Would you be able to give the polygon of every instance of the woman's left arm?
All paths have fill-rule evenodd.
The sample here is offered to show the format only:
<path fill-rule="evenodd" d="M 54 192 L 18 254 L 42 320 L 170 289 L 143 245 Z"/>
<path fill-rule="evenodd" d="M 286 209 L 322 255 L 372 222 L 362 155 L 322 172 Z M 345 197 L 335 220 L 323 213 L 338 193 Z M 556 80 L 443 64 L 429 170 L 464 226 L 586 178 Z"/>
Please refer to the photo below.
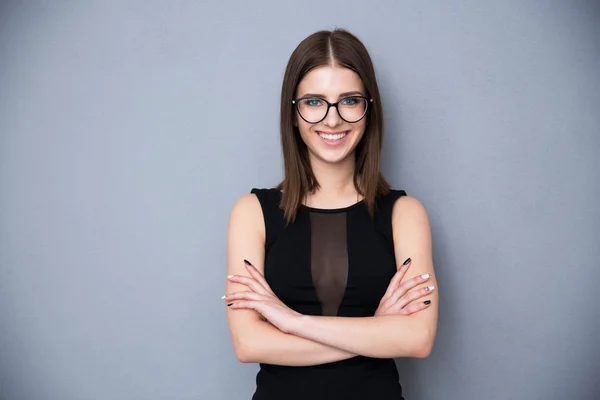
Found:
<path fill-rule="evenodd" d="M 430 294 L 418 301 L 430 300 L 431 304 L 425 309 L 410 315 L 388 315 L 359 318 L 308 316 L 300 316 L 290 324 L 289 333 L 356 354 L 380 358 L 411 357 L 426 358 L 432 350 L 437 330 L 438 308 L 438 290 L 433 290 Z M 421 286 L 437 285 L 433 267 L 430 225 L 425 208 L 416 198 L 405 196 L 397 200 L 393 209 L 392 223 L 396 261 L 399 267 L 408 256 L 412 259 L 410 268 L 403 281 L 422 274 L 429 274 L 430 278 Z"/>

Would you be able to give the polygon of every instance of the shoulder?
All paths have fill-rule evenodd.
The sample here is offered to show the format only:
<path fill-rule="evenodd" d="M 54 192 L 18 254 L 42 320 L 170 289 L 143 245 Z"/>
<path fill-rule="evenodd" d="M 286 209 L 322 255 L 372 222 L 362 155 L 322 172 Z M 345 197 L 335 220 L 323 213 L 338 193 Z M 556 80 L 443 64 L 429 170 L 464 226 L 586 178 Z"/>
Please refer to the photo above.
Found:
<path fill-rule="evenodd" d="M 232 208 L 231 213 L 234 214 L 245 214 L 249 212 L 260 208 L 260 203 L 257 196 L 253 193 L 249 193 L 241 196 L 236 200 Z"/>
<path fill-rule="evenodd" d="M 255 225 L 259 222 L 262 223 L 262 212 L 260 203 L 258 197 L 252 193 L 244 194 L 236 200 L 230 212 L 230 225 L 242 225 L 246 226 L 251 225 Z"/>
<path fill-rule="evenodd" d="M 265 230 L 265 224 L 271 226 L 274 220 L 278 220 L 279 208 L 279 203 L 281 194 L 278 189 L 263 189 L 253 188 L 250 193 L 243 195 L 237 199 L 232 208 L 230 215 L 230 226 L 241 227 L 244 229 L 256 229 L 264 234 Z"/>
<path fill-rule="evenodd" d="M 425 207 L 419 200 L 411 196 L 405 195 L 397 198 L 395 201 L 392 212 L 392 224 L 394 230 L 407 228 L 408 229 L 429 229 L 429 222 L 427 212 Z"/>
<path fill-rule="evenodd" d="M 230 235 L 236 236 L 238 231 L 241 236 L 247 238 L 251 236 L 258 237 L 268 250 L 285 227 L 283 213 L 279 206 L 281 198 L 281 192 L 277 189 L 273 188 L 269 189 L 261 189 L 253 188 L 250 193 L 242 196 L 236 201 L 232 209 L 230 217 L 229 228 Z"/>
<path fill-rule="evenodd" d="M 398 215 L 402 212 L 422 214 L 425 213 L 426 215 L 426 210 L 423 204 L 419 200 L 412 196 L 407 195 L 403 195 L 398 197 L 394 202 L 393 211 L 394 215 L 398 214 Z"/>
<path fill-rule="evenodd" d="M 276 189 L 265 189 L 253 188 L 250 193 L 243 195 L 237 199 L 233 206 L 231 213 L 232 215 L 260 214 L 261 209 L 266 207 L 272 203 L 278 204 L 280 195 L 279 191 Z"/>

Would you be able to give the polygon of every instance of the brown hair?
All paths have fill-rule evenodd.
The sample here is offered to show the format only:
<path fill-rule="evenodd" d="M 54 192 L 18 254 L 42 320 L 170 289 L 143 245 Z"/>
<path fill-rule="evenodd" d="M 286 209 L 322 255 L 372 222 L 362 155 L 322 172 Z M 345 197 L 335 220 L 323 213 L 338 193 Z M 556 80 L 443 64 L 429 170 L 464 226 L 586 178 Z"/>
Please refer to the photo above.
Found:
<path fill-rule="evenodd" d="M 355 149 L 356 165 L 354 176 L 354 186 L 363 197 L 369 212 L 373 217 L 376 197 L 389 193 L 390 186 L 383 176 L 380 170 L 381 151 L 384 127 L 382 105 L 373 65 L 367 50 L 358 38 L 346 30 L 337 29 L 332 31 L 319 31 L 307 37 L 299 44 L 290 57 L 284 76 L 281 95 L 280 128 L 284 167 L 284 180 L 276 187 L 282 191 L 281 207 L 288 223 L 294 220 L 301 206 L 304 196 L 318 189 L 319 185 L 310 165 L 307 148 L 294 124 L 295 112 L 292 102 L 298 85 L 305 75 L 315 68 L 328 65 L 337 65 L 354 70 L 362 80 L 368 96 L 373 99 L 367 117 L 365 133 Z"/>

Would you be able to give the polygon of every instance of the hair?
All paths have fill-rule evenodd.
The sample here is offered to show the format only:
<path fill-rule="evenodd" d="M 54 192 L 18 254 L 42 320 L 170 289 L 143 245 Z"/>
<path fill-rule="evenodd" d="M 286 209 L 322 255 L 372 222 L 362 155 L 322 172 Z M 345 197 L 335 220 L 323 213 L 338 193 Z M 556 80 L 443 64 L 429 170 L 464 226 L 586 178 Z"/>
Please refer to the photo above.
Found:
<path fill-rule="evenodd" d="M 302 139 L 295 124 L 295 109 L 292 103 L 298 86 L 303 77 L 315 68 L 323 66 L 339 66 L 350 69 L 359 75 L 367 92 L 366 96 L 372 98 L 365 126 L 365 132 L 355 149 L 356 165 L 353 179 L 356 190 L 363 197 L 370 215 L 374 215 L 376 197 L 389 193 L 390 186 L 381 173 L 380 164 L 384 126 L 382 104 L 372 61 L 366 48 L 358 38 L 343 28 L 330 31 L 324 30 L 312 34 L 303 40 L 294 51 L 289 59 L 282 84 L 280 114 L 280 130 L 284 169 L 284 179 L 277 187 L 282 193 L 280 205 L 288 224 L 294 220 L 302 204 L 303 198 L 320 187 L 312 170 L 306 145 Z"/>

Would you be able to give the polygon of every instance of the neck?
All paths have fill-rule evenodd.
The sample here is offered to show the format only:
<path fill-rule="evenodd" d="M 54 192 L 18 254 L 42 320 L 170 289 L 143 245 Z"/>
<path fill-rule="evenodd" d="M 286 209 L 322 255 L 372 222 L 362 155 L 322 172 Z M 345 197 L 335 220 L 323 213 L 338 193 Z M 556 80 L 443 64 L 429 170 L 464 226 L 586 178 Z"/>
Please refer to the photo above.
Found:
<path fill-rule="evenodd" d="M 314 196 L 324 198 L 337 198 L 341 197 L 356 196 L 356 189 L 354 185 L 355 160 L 353 155 L 338 163 L 334 164 L 327 163 L 313 157 L 311 160 L 311 167 L 320 187 L 317 193 L 310 194 Z"/>

